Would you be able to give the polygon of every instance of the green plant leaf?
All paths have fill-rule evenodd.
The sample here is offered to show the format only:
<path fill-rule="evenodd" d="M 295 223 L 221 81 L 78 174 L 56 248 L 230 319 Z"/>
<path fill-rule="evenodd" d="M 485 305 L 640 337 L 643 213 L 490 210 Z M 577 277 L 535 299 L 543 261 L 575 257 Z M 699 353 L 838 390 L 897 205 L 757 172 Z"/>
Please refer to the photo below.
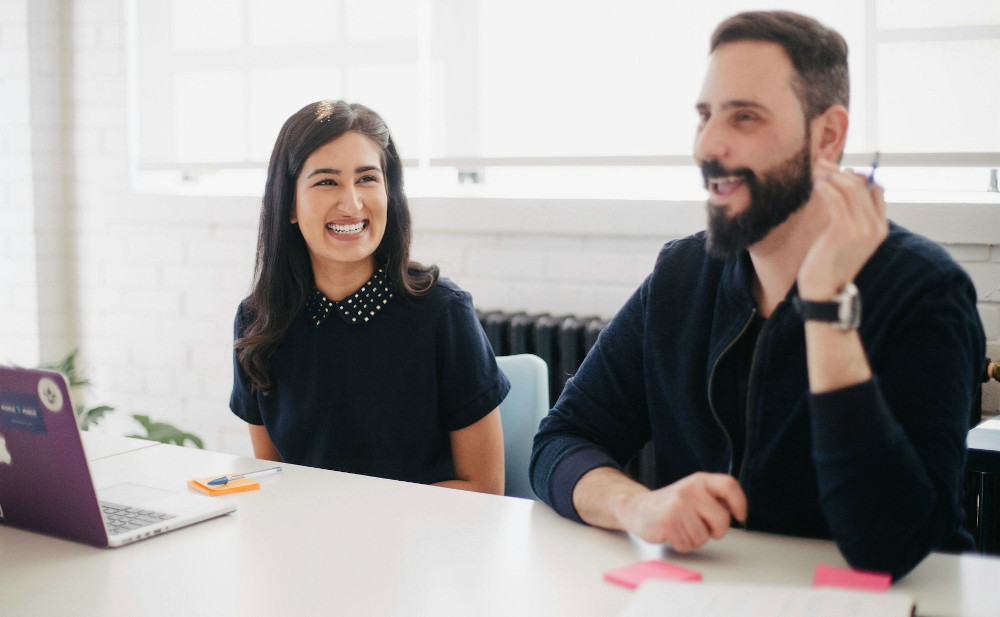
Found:
<path fill-rule="evenodd" d="M 112 412 L 115 408 L 111 406 L 103 405 L 95 407 L 86 410 L 82 405 L 77 405 L 76 412 L 79 425 L 82 430 L 86 430 L 95 425 L 108 413 Z"/>
<path fill-rule="evenodd" d="M 51 370 L 55 370 L 63 374 L 66 378 L 71 389 L 85 387 L 90 385 L 89 381 L 79 370 L 76 363 L 79 353 L 79 349 L 75 348 L 66 356 L 57 362 L 41 364 L 40 368 Z"/>
<path fill-rule="evenodd" d="M 161 422 L 155 422 L 150 420 L 149 416 L 141 414 L 133 414 L 132 416 L 146 431 L 146 435 L 129 435 L 129 437 L 135 437 L 169 444 L 170 443 L 183 446 L 186 441 L 191 441 L 194 446 L 200 449 L 204 449 L 204 443 L 199 437 L 193 434 L 185 432 L 170 424 Z"/>

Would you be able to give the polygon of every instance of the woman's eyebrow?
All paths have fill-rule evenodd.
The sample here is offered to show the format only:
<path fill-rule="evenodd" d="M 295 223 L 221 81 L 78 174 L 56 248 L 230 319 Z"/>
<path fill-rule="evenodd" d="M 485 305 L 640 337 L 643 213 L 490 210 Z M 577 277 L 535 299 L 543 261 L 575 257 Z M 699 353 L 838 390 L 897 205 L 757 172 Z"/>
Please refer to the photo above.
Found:
<path fill-rule="evenodd" d="M 326 168 L 319 168 L 310 172 L 306 177 L 310 178 L 313 176 L 321 174 L 338 175 L 342 173 L 340 169 Z M 383 173 L 379 166 L 371 165 L 366 166 L 362 166 L 355 169 L 355 173 L 364 173 L 370 171 L 376 171 L 380 173 Z"/>
<path fill-rule="evenodd" d="M 319 168 L 310 172 L 307 176 L 307 179 L 315 175 L 322 174 L 338 175 L 341 174 L 341 171 L 337 169 L 327 168 Z"/>

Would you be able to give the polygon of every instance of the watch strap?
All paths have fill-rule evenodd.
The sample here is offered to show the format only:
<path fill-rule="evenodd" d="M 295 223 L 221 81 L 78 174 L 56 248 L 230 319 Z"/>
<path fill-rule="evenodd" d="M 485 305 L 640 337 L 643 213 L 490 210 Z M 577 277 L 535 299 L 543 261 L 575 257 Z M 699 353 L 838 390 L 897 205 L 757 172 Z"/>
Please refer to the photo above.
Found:
<path fill-rule="evenodd" d="M 822 302 L 806 301 L 796 296 L 794 300 L 796 311 L 804 321 L 812 321 L 831 322 L 835 323 L 840 321 L 839 313 L 840 303 L 833 301 Z"/>
<path fill-rule="evenodd" d="M 817 321 L 831 324 L 838 329 L 847 330 L 856 330 L 860 324 L 861 312 L 861 304 L 858 288 L 852 283 L 848 283 L 841 292 L 834 296 L 833 300 L 820 302 L 803 300 L 797 294 L 793 299 L 794 308 L 804 321 Z"/>

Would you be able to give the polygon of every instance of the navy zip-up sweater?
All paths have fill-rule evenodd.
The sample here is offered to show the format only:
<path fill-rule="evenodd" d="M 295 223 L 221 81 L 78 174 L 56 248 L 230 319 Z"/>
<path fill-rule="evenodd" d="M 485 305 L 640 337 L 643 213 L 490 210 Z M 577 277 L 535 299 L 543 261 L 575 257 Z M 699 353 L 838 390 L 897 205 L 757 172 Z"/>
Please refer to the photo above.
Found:
<path fill-rule="evenodd" d="M 535 492 L 562 515 L 580 521 L 572 503 L 572 491 L 582 474 L 599 466 L 623 467 L 649 439 L 654 443 L 657 485 L 665 486 L 698 471 L 729 473 L 737 478 L 749 502 L 747 529 L 833 539 L 853 567 L 903 576 L 932 550 L 961 551 L 975 547 L 962 525 L 961 490 L 970 410 L 985 352 L 985 337 L 977 311 L 975 290 L 969 277 L 939 246 L 892 223 L 889 235 L 855 279 L 863 301 L 860 334 L 874 377 L 868 382 L 820 395 L 809 394 L 803 322 L 792 306 L 795 287 L 762 326 L 747 386 L 746 438 L 741 468 L 733 470 L 731 438 L 719 419 L 719 410 L 738 404 L 732 346 L 757 311 L 750 289 L 752 266 L 747 253 L 722 261 L 706 254 L 704 232 L 664 245 L 654 270 L 606 328 L 543 422 L 535 439 L 529 472 Z"/>

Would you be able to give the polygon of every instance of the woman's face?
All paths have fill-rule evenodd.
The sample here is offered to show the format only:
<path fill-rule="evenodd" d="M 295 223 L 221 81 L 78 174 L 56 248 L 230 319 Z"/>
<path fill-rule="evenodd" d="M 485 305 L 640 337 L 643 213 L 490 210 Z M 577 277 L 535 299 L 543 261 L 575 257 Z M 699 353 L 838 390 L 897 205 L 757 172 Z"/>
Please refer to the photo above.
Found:
<path fill-rule="evenodd" d="M 381 162 L 381 149 L 372 141 L 357 131 L 350 131 L 312 152 L 305 161 L 296 183 L 295 203 L 291 223 L 297 223 L 307 245 L 316 277 L 356 271 L 359 266 L 368 266 L 374 272 L 374 253 L 384 235 L 387 217 L 387 189 Z"/>

